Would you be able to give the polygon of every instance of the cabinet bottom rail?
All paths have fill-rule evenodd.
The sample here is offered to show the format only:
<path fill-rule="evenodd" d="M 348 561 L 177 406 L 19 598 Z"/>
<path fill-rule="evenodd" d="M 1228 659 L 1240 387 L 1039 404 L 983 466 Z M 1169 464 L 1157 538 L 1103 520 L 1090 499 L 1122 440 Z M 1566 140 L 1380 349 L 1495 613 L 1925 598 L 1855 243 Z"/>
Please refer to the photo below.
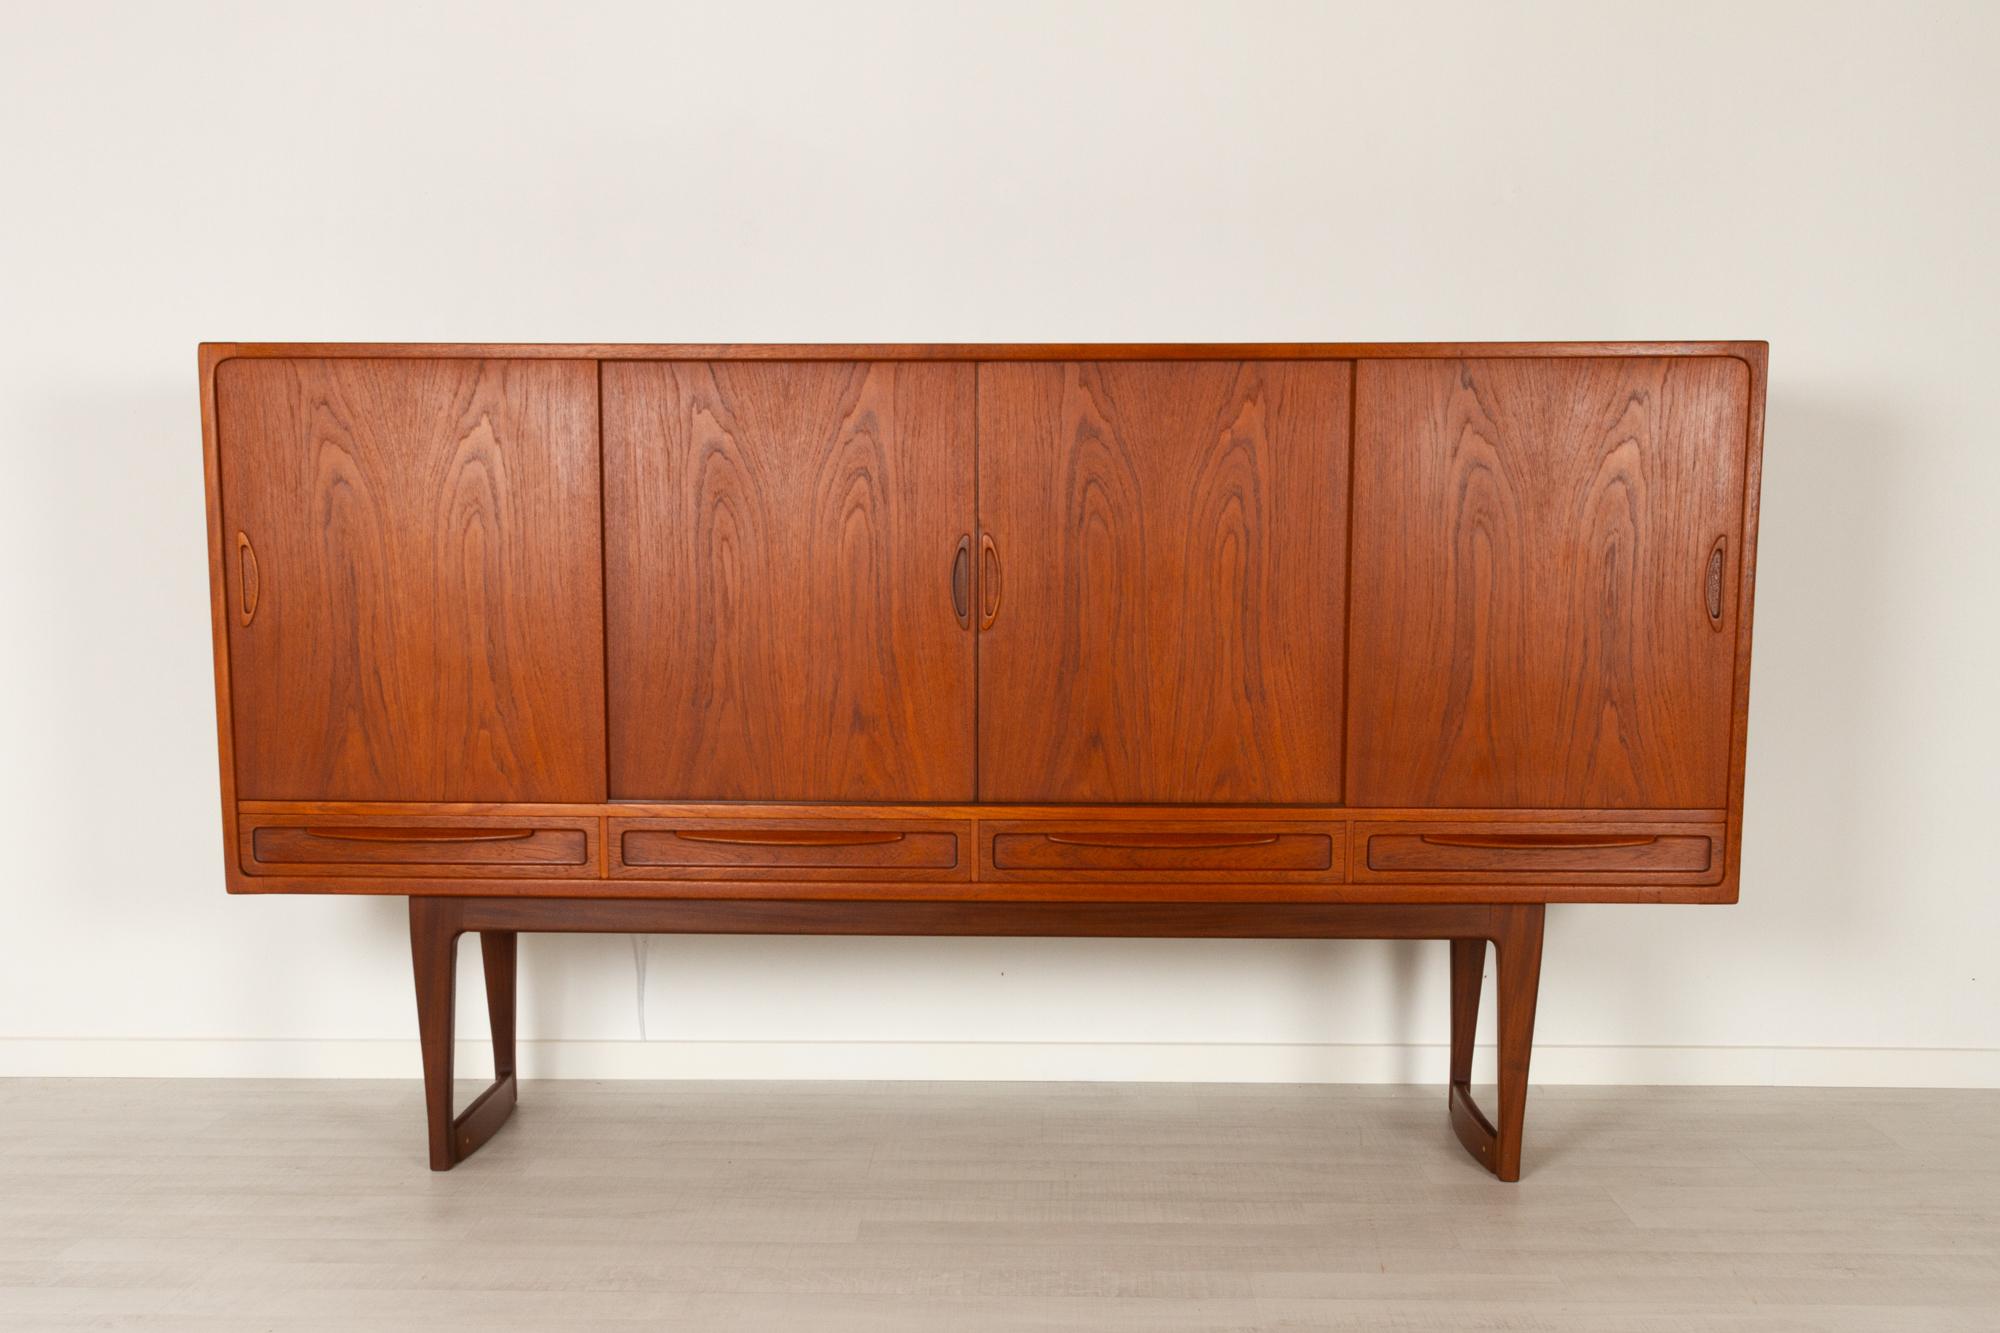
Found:
<path fill-rule="evenodd" d="M 699 933 L 1204 938 L 1374 938 L 1447 940 L 1451 948 L 1451 1059 L 1447 1101 L 1450 1127 L 1470 1154 L 1503 1182 L 1519 1180 L 1523 1123 L 1545 919 L 1544 904 L 1031 903 L 677 900 L 453 896 L 410 897 L 411 944 L 424 1072 L 431 1169 L 447 1171 L 477 1151 L 507 1120 L 518 1098 L 515 1029 L 517 942 L 520 932 Z M 495 1081 L 460 1114 L 453 1111 L 453 1045 L 458 942 L 468 932 L 480 937 L 494 1053 Z M 1499 1061 L 1496 1117 L 1490 1118 L 1472 1099 L 1470 1081 L 1477 1013 L 1488 942 L 1495 947 Z"/>

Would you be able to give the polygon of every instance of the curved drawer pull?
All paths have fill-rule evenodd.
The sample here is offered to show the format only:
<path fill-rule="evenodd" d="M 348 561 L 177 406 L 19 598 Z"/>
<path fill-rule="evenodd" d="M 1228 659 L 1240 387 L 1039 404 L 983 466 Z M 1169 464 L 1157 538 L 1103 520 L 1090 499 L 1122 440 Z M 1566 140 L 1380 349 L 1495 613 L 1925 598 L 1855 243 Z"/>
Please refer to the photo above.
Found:
<path fill-rule="evenodd" d="M 1629 834 L 1588 834 L 1524 833 L 1456 834 L 1431 833 L 1421 835 L 1420 842 L 1439 847 L 1508 850 L 1626 848 L 1652 845 L 1658 841 L 1657 835 Z"/>
<path fill-rule="evenodd" d="M 535 836 L 536 829 L 484 829 L 348 827 L 334 828 L 306 828 L 307 836 L 332 840 L 372 842 L 420 842 L 443 843 L 485 842 L 524 840 Z"/>
<path fill-rule="evenodd" d="M 903 841 L 905 834 L 895 831 L 780 829 L 761 831 L 708 830 L 676 830 L 675 836 L 685 841 L 753 846 L 825 847 L 883 845 Z"/>
<path fill-rule="evenodd" d="M 1047 842 L 1084 847 L 1138 849 L 1176 849 L 1183 850 L 1237 848 L 1271 845 L 1278 841 L 1278 834 L 1237 833 L 1168 832 L 1135 831 L 1127 833 L 1107 832 L 1046 833 Z"/>

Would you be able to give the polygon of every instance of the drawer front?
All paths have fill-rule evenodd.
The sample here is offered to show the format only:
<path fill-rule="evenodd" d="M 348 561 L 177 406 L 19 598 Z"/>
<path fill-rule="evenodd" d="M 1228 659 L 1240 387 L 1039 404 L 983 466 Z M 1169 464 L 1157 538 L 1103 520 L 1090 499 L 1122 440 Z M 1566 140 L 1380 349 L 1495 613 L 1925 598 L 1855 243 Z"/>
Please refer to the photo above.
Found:
<path fill-rule="evenodd" d="M 414 877 L 588 877 L 596 875 L 598 822 L 595 818 L 516 818 L 484 816 L 357 816 L 328 814 L 244 817 L 240 822 L 241 862 L 245 874 L 275 876 L 408 875 Z"/>
<path fill-rule="evenodd" d="M 613 877 L 708 880 L 970 880 L 972 867 L 970 821 L 935 820 L 615 818 L 611 821 L 611 869 Z"/>
<path fill-rule="evenodd" d="M 1344 836 L 1340 824 L 1219 821 L 981 821 L 982 880 L 1219 881 L 1253 880 L 1338 882 L 1342 875 Z"/>
<path fill-rule="evenodd" d="M 1511 882 L 1531 881 L 1628 883 L 1649 881 L 1715 883 L 1724 871 L 1724 824 L 1679 823 L 1383 822 L 1357 823 L 1354 881 Z"/>

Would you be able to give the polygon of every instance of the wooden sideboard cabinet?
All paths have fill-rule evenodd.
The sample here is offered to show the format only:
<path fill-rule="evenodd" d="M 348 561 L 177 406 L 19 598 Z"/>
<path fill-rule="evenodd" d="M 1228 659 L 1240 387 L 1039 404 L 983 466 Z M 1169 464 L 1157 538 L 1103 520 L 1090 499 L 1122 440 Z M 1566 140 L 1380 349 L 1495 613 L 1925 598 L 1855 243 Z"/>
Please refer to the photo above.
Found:
<path fill-rule="evenodd" d="M 434 1169 L 447 1169 L 486 1141 L 513 1107 L 515 938 L 526 931 L 1440 938 L 1451 942 L 1450 1122 L 1467 1148 L 1501 1179 L 1516 1180 L 1546 903 L 1736 901 L 1766 344 L 1639 344 L 1120 346 L 771 346 L 204 344 L 200 352 L 227 887 L 232 891 L 408 895 Z M 458 937 L 481 938 L 498 1077 L 461 1113 L 452 1106 L 452 1000 Z M 1474 1027 L 1489 941 L 1497 957 L 1499 1086 L 1490 1118 L 1470 1095 Z"/>

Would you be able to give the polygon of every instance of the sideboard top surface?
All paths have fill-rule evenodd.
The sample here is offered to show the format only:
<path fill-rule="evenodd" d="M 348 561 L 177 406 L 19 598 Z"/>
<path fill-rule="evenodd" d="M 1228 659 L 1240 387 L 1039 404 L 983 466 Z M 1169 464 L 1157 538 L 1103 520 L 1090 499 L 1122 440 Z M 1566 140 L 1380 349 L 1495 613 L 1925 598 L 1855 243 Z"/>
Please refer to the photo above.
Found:
<path fill-rule="evenodd" d="M 1768 355 L 1768 343 L 1754 340 L 1661 341 L 1296 343 L 975 343 L 783 344 L 234 342 L 203 342 L 200 350 L 205 365 L 233 358 L 330 357 L 396 357 L 565 358 L 610 360 L 892 360 L 1036 361 L 1045 360 L 1384 359 L 1412 358 L 1725 356 L 1741 359 L 1760 371 Z"/>

